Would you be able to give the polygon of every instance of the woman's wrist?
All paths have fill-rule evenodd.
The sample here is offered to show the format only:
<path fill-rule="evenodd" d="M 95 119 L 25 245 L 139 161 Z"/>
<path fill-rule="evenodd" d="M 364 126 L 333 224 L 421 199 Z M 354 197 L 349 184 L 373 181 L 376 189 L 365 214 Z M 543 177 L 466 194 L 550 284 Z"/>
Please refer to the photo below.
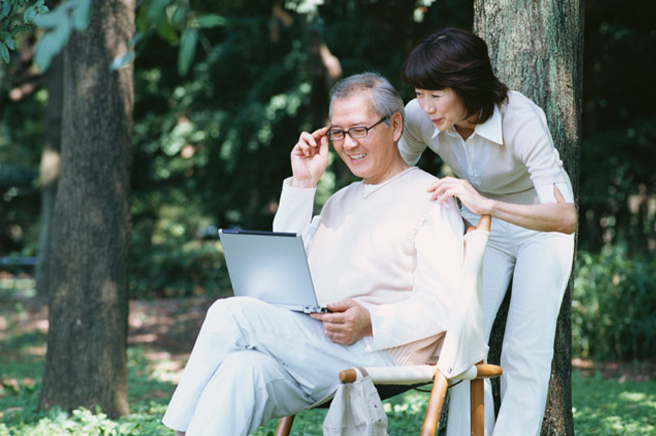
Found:
<path fill-rule="evenodd" d="M 485 198 L 485 200 L 483 204 L 483 211 L 482 209 L 480 215 L 487 214 L 493 216 L 495 216 L 495 212 L 497 211 L 497 201 L 493 199 Z"/>

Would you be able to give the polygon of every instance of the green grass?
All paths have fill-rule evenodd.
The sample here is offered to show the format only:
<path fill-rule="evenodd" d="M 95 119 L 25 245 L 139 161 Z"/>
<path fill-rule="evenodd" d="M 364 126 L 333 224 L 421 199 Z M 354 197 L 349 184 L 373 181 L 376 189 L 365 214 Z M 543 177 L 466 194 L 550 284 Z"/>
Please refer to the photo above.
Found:
<path fill-rule="evenodd" d="M 165 428 L 160 421 L 173 390 L 176 361 L 162 350 L 142 347 L 130 347 L 128 353 L 130 416 L 112 421 L 100 411 L 76 410 L 72 414 L 56 409 L 45 412 L 36 411 L 43 367 L 46 336 L 37 330 L 23 331 L 17 328 L 20 320 L 27 315 L 19 306 L 0 311 L 0 436 L 117 435 L 173 435 L 172 431 Z M 656 435 L 656 380 L 641 382 L 606 380 L 600 374 L 584 377 L 575 371 L 572 382 L 575 430 L 577 436 L 602 435 L 634 436 L 643 435 Z M 385 402 L 391 436 L 398 435 L 416 434 L 421 425 L 427 394 L 411 391 Z M 302 412 L 295 420 L 293 435 L 320 435 L 325 409 Z M 255 432 L 257 436 L 273 435 L 276 425 L 275 421 Z"/>
<path fill-rule="evenodd" d="M 656 379 L 646 382 L 606 380 L 598 373 L 591 377 L 582 377 L 576 372 L 572 380 L 573 412 L 576 435 L 639 436 L 656 435 Z"/>

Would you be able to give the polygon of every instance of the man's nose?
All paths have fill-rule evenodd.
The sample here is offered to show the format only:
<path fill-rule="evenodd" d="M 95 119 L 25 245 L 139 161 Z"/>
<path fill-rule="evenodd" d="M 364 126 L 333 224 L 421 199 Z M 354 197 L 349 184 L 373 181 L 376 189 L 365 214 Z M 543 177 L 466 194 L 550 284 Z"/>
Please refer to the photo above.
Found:
<path fill-rule="evenodd" d="M 359 144 L 358 143 L 357 139 L 353 139 L 350 135 L 351 134 L 345 134 L 344 140 L 344 147 L 347 148 L 353 148 L 357 146 Z"/>

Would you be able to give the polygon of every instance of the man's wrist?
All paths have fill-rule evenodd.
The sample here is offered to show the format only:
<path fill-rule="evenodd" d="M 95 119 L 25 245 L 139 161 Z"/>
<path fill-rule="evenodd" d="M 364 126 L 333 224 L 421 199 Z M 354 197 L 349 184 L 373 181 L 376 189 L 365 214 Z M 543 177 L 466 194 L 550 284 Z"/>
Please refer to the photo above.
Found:
<path fill-rule="evenodd" d="M 313 189 L 317 187 L 318 182 L 311 180 L 300 180 L 296 178 L 292 177 L 290 182 L 290 186 L 294 188 L 303 189 Z"/>

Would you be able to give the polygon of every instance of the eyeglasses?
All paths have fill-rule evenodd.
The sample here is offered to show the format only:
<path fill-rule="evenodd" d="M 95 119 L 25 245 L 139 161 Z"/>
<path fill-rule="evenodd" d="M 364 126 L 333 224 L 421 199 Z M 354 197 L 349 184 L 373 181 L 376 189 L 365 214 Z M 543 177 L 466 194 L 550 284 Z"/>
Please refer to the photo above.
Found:
<path fill-rule="evenodd" d="M 369 131 L 382 122 L 388 119 L 388 117 L 382 117 L 379 121 L 368 127 L 359 126 L 353 127 L 347 130 L 335 129 L 330 129 L 327 133 L 327 137 L 332 141 L 340 141 L 344 139 L 346 134 L 347 134 L 353 139 L 363 138 L 367 136 Z"/>

